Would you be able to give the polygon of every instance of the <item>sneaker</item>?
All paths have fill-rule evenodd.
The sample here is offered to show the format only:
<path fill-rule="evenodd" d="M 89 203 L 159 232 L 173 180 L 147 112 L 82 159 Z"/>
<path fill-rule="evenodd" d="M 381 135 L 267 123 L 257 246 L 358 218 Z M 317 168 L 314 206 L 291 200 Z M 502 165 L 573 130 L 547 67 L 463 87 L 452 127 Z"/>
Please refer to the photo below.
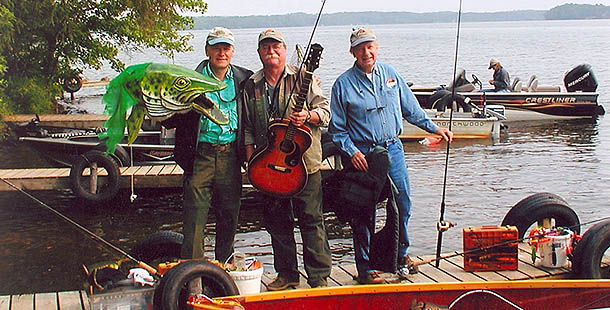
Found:
<path fill-rule="evenodd" d="M 418 268 L 410 258 L 409 256 L 406 256 L 399 260 L 399 264 L 398 268 L 397 275 L 402 278 L 406 278 L 410 274 L 415 274 L 419 272 Z"/>
<path fill-rule="evenodd" d="M 284 290 L 288 288 L 289 287 L 294 287 L 299 285 L 299 281 L 289 281 L 286 279 L 280 276 L 278 276 L 275 280 L 267 285 L 267 289 L 270 291 L 275 291 Z"/>
<path fill-rule="evenodd" d="M 370 271 L 364 276 L 359 275 L 357 278 L 358 283 L 361 284 L 381 284 L 385 283 L 385 281 L 380 275 L 378 271 L 372 270 L 374 271 Z"/>
<path fill-rule="evenodd" d="M 406 263 L 405 265 L 409 272 L 409 274 L 417 274 L 419 271 L 418 266 L 414 264 L 414 260 L 413 262 L 408 255 L 405 258 Z"/>

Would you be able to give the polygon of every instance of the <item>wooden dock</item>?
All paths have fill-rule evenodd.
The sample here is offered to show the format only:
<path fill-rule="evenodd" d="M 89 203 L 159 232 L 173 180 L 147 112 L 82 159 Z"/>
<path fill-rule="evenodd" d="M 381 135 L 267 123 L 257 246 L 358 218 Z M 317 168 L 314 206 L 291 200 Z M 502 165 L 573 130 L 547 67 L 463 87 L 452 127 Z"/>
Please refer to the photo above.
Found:
<path fill-rule="evenodd" d="M 560 279 L 569 277 L 570 268 L 544 268 L 531 262 L 531 250 L 527 244 L 521 243 L 519 247 L 518 260 L 518 270 L 475 272 L 468 272 L 463 270 L 463 256 L 458 255 L 442 261 L 438 269 L 433 263 L 427 263 L 419 266 L 419 273 L 410 276 L 406 279 L 399 282 L 403 283 L 410 283 L 419 284 L 430 283 L 504 281 L 511 281 L 541 279 Z M 89 298 L 84 291 L 68 291 L 64 292 L 58 292 L 14 295 L 0 296 L 0 310 L 92 310 Z M 355 265 L 334 265 L 328 282 L 328 286 L 342 286 L 357 285 L 355 278 L 357 274 Z M 266 286 L 275 279 L 276 273 L 266 269 L 262 276 L 261 291 L 266 291 Z M 308 289 L 306 273 L 301 269 L 300 283 L 297 289 Z M 418 256 L 413 259 L 420 262 L 429 259 L 433 256 Z M 395 275 L 386 273 L 381 276 L 389 280 L 397 279 Z M 610 267 L 610 257 L 604 257 L 604 263 L 605 267 Z M 448 256 L 449 252 L 442 256 Z"/>
<path fill-rule="evenodd" d="M 37 168 L 33 169 L 0 169 L 0 178 L 5 179 L 21 189 L 34 190 L 46 190 L 67 189 L 71 188 L 69 177 L 70 173 L 70 168 Z M 121 173 L 120 184 L 121 188 L 129 188 L 131 184 L 131 179 L 133 176 L 134 187 L 141 188 L 160 188 L 181 187 L 183 170 L 176 164 L 170 165 L 161 165 L 143 166 L 119 167 Z M 14 190 L 4 182 L 0 182 L 0 191 L 7 191 Z M 103 178 L 108 173 L 101 167 L 98 171 L 98 175 Z"/>

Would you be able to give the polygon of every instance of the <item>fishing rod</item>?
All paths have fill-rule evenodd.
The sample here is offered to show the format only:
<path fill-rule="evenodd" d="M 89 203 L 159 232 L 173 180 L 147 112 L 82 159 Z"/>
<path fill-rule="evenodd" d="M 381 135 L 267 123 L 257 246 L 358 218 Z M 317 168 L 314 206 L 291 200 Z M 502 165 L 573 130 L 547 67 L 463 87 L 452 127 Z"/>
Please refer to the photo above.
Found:
<path fill-rule="evenodd" d="M 445 202 L 447 181 L 448 169 L 448 164 L 450 152 L 450 142 L 448 142 L 446 149 L 445 163 L 443 184 L 442 193 L 442 198 L 440 208 L 440 213 L 439 220 L 437 224 L 438 236 L 437 234 L 436 261 L 436 267 L 438 268 L 440 263 L 439 259 L 442 246 L 442 240 L 443 232 L 449 228 L 451 224 L 445 222 L 444 219 L 445 208 L 446 208 Z M 457 71 L 457 64 L 459 45 L 459 39 L 461 19 L 462 4 L 462 0 L 459 3 L 458 18 L 455 51 L 453 74 L 454 81 Z M 452 126 L 452 122 L 454 109 L 455 95 L 455 81 L 452 85 L 451 108 L 449 120 L 449 129 L 451 132 Z"/>
<path fill-rule="evenodd" d="M 130 260 L 136 263 L 139 267 L 143 268 L 148 271 L 152 275 L 158 275 L 157 270 L 144 262 L 137 259 L 131 255 L 120 248 L 107 241 L 63 214 L 56 210 L 22 189 L 18 187 L 4 178 L 0 178 L 3 182 L 32 199 L 67 222 L 73 225 L 95 240 L 105 245 L 109 248 L 119 253 Z"/>
<path fill-rule="evenodd" d="M 322 0 L 322 3 L 315 22 L 305 50 L 304 57 L 308 57 L 311 47 L 313 38 L 320 20 L 322 12 L 326 2 L 326 0 Z M 298 70 L 296 74 L 297 80 L 298 81 L 300 77 L 300 74 L 302 71 L 305 61 L 301 61 Z M 296 89 L 297 83 L 295 83 L 294 83 L 289 94 L 288 100 L 291 98 L 294 93 Z M 288 104 L 287 104 L 284 109 L 282 113 L 282 117 L 281 118 L 283 119 L 285 115 L 288 108 Z M 274 98 L 271 99 L 274 100 Z"/>

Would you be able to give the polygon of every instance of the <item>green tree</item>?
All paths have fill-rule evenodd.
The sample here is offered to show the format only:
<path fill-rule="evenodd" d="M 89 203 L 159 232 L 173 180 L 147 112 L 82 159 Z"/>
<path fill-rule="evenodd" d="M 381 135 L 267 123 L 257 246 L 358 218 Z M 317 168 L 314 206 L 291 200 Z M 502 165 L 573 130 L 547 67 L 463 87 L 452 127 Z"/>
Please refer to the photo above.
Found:
<path fill-rule="evenodd" d="M 105 61 L 118 71 L 124 69 L 124 63 L 117 57 L 119 49 L 132 51 L 147 48 L 154 48 L 171 57 L 174 53 L 187 51 L 192 48 L 189 44 L 192 35 L 177 32 L 192 27 L 193 21 L 191 17 L 183 16 L 183 12 L 204 13 L 207 7 L 203 0 L 0 0 L 0 5 L 6 8 L 14 17 L 11 23 L 11 31 L 8 42 L 1 51 L 6 63 L 4 75 L 7 85 L 3 97 L 14 112 L 48 112 L 52 107 L 52 99 L 61 94 L 61 83 L 63 79 L 82 72 L 86 68 L 99 69 Z"/>
<path fill-rule="evenodd" d="M 12 31 L 12 26 L 14 22 L 14 17 L 12 13 L 4 6 L 0 4 L 0 52 L 2 52 L 6 47 Z M 0 95 L 6 87 L 6 81 L 2 77 L 6 71 L 7 68 L 5 58 L 0 53 Z M 5 103 L 0 96 L 0 121 L 2 118 L 2 116 L 8 114 L 9 110 L 5 104 Z M 7 130 L 6 126 L 4 122 L 0 122 L 0 141 L 6 134 Z"/>

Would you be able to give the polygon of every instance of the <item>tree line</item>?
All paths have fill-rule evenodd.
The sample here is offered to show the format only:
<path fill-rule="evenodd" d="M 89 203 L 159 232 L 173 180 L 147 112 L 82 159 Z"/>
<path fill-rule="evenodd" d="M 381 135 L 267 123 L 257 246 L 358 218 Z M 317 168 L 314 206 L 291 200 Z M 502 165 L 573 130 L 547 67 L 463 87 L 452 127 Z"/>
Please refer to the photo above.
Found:
<path fill-rule="evenodd" d="M 566 4 L 547 10 L 521 10 L 502 12 L 474 13 L 462 13 L 462 21 L 469 22 L 502 21 L 542 20 L 561 19 L 591 19 L 610 18 L 610 6 L 581 4 Z M 397 12 L 350 12 L 323 14 L 319 24 L 328 26 L 337 25 L 363 25 L 386 24 L 430 23 L 453 22 L 457 21 L 457 12 L 442 11 L 429 13 Z M 203 16 L 195 18 L 194 29 L 210 29 L 215 26 L 222 25 L 232 28 L 294 27 L 312 25 L 316 18 L 316 14 L 296 13 L 280 15 L 234 16 Z"/>

